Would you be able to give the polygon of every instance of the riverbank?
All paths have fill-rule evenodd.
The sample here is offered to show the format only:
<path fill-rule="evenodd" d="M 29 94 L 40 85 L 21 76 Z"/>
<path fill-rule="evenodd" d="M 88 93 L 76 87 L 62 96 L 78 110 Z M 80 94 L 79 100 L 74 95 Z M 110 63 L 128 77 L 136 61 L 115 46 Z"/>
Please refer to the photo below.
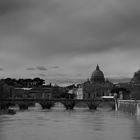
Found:
<path fill-rule="evenodd" d="M 11 115 L 17 114 L 16 113 L 16 111 L 12 109 L 8 109 L 4 110 L 0 110 L 0 115 L 6 115 L 4 114 Z"/>
<path fill-rule="evenodd" d="M 136 115 L 140 115 L 140 100 L 118 100 L 118 110 L 125 112 L 126 112 Z"/>

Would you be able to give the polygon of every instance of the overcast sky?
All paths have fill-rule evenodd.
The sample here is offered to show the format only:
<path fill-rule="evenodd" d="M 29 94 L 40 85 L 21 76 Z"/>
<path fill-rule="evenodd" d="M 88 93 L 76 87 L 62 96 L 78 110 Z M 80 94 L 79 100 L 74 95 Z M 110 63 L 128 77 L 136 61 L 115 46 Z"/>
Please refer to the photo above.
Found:
<path fill-rule="evenodd" d="M 0 77 L 17 77 L 15 78 L 28 77 L 55 78 L 88 78 L 96 67 L 97 64 L 99 64 L 106 77 L 132 77 L 134 72 L 140 68 L 140 0 L 0 0 Z"/>

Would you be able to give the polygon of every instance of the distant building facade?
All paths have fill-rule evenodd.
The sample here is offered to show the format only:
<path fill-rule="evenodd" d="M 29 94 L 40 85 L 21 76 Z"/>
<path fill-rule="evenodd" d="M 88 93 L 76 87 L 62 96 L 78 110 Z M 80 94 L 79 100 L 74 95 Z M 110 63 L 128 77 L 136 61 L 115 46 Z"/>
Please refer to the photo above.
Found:
<path fill-rule="evenodd" d="M 30 97 L 29 94 L 29 90 L 30 92 L 31 88 L 14 88 L 14 90 L 12 92 L 12 98 L 29 98 Z"/>
<path fill-rule="evenodd" d="M 140 70 L 138 70 L 138 71 L 134 73 L 133 77 L 130 82 L 120 83 L 114 85 L 115 88 L 113 89 L 116 90 L 118 98 L 121 99 L 125 99 L 123 100 L 127 99 L 127 100 L 129 99 L 140 100 Z"/>
<path fill-rule="evenodd" d="M 83 99 L 83 87 L 79 85 L 76 90 L 76 99 Z"/>
<path fill-rule="evenodd" d="M 33 98 L 38 98 L 51 99 L 52 97 L 52 87 L 46 86 L 42 87 L 40 87 L 32 88 L 29 92 L 30 97 Z"/>

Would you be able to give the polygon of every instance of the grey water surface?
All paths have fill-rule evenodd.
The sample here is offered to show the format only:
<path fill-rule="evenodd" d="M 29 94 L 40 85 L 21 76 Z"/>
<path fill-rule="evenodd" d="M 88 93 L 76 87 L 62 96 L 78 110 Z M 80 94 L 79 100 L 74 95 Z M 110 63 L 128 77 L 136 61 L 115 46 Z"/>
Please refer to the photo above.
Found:
<path fill-rule="evenodd" d="M 35 107 L 30 109 L 26 111 L 17 111 L 17 114 L 13 115 L 0 115 L 0 140 L 140 140 L 140 116 L 134 116 L 130 114 L 114 111 L 108 108 L 100 108 L 95 111 L 89 111 L 88 108 L 77 108 L 72 111 L 67 111 L 62 107 L 56 107 L 50 110 L 44 110 Z"/>

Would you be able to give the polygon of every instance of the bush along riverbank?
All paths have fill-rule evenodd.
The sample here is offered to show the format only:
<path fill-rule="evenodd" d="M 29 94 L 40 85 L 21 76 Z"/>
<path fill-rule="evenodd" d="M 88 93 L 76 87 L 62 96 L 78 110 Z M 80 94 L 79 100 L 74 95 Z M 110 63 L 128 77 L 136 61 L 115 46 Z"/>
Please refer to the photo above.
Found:
<path fill-rule="evenodd" d="M 0 115 L 3 115 L 7 114 L 8 115 L 12 115 L 16 114 L 16 111 L 12 109 L 2 109 L 4 110 L 0 110 Z"/>

